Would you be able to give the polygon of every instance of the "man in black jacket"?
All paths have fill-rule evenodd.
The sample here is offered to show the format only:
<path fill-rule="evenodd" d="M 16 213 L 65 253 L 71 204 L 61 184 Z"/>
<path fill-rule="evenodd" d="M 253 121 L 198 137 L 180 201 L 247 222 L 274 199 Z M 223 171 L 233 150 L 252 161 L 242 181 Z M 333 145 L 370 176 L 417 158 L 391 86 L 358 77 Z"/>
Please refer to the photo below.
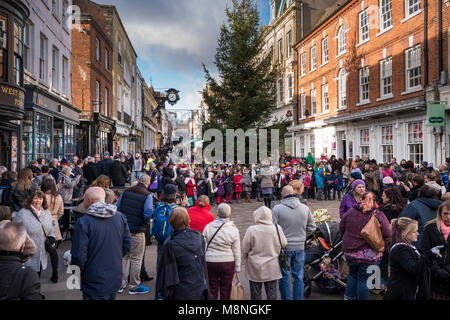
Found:
<path fill-rule="evenodd" d="M 112 178 L 111 172 L 110 171 L 112 166 L 114 162 L 112 158 L 110 156 L 108 152 L 105 152 L 104 154 L 104 158 L 103 160 L 99 162 L 100 171 L 99 173 L 107 176 L 111 178 Z"/>
<path fill-rule="evenodd" d="M 110 169 L 110 173 L 113 185 L 114 186 L 125 186 L 126 183 L 128 179 L 128 175 L 127 170 L 125 166 L 121 161 L 119 157 L 118 159 L 114 160 L 114 161 Z"/>
<path fill-rule="evenodd" d="M 89 186 L 90 186 L 95 179 L 99 176 L 99 171 L 98 173 L 97 167 L 94 162 L 96 160 L 92 157 L 88 157 L 87 159 L 88 163 L 83 168 L 84 177 L 86 180 L 86 185 Z"/>
<path fill-rule="evenodd" d="M 7 222 L 0 225 L 0 300 L 42 300 L 43 298 L 40 292 L 40 281 L 37 273 L 33 270 L 23 265 L 23 254 L 27 235 L 25 227 L 22 223 L 14 222 Z"/>
<path fill-rule="evenodd" d="M 142 285 L 140 279 L 141 267 L 145 249 L 145 228 L 151 218 L 153 211 L 153 196 L 148 190 L 150 183 L 150 177 L 145 174 L 140 177 L 138 184 L 129 188 L 123 192 L 118 200 L 117 205 L 118 210 L 125 215 L 130 229 L 131 239 L 131 245 L 129 253 L 123 259 L 123 275 L 122 286 L 118 293 L 122 293 L 127 285 L 127 279 L 129 275 L 129 295 L 149 293 L 150 289 Z"/>

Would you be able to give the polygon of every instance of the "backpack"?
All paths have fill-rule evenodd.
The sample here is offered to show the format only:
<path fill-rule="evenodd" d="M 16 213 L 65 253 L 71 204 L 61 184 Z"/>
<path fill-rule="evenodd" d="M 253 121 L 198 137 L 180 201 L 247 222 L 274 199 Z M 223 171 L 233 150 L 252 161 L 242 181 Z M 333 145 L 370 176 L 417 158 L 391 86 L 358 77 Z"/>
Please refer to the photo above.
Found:
<path fill-rule="evenodd" d="M 173 230 L 168 221 L 170 215 L 172 211 L 177 205 L 175 204 L 168 204 L 161 202 L 157 204 L 157 205 L 153 214 L 153 218 L 154 218 L 151 232 L 158 242 L 161 243 L 173 233 Z"/>

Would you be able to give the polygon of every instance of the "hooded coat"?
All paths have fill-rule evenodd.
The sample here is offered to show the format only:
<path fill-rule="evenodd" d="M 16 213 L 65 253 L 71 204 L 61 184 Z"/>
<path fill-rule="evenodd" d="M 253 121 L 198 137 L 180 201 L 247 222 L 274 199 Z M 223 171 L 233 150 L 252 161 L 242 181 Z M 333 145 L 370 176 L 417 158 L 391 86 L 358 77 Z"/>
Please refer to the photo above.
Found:
<path fill-rule="evenodd" d="M 438 208 L 441 204 L 441 201 L 436 199 L 430 198 L 418 198 L 418 199 L 408 204 L 405 208 L 400 214 L 399 217 L 407 217 L 412 219 L 418 221 L 418 230 L 419 234 L 417 243 L 413 243 L 416 247 L 420 247 L 421 240 L 423 235 L 424 226 L 425 226 L 427 222 L 436 218 Z"/>
<path fill-rule="evenodd" d="M 161 252 L 161 257 L 156 280 L 156 292 L 161 293 L 167 300 L 204 300 L 208 298 L 208 285 L 205 255 L 205 243 L 200 233 L 186 228 L 185 230 L 177 231 L 167 238 L 163 244 Z"/>
<path fill-rule="evenodd" d="M 288 251 L 303 251 L 305 248 L 305 242 L 307 237 L 316 229 L 311 211 L 308 207 L 300 202 L 299 198 L 294 195 L 290 195 L 282 199 L 280 204 L 275 206 L 272 211 L 273 223 L 278 224 L 281 226 L 288 242 L 286 249 Z"/>
<path fill-rule="evenodd" d="M 81 271 L 81 289 L 84 294 L 95 297 L 109 296 L 115 293 L 120 289 L 122 282 L 122 259 L 129 252 L 131 239 L 126 217 L 122 213 L 118 212 L 116 205 L 111 205 L 101 202 L 97 202 L 90 206 L 86 211 L 86 215 L 78 219 L 75 225 L 72 242 L 71 254 L 72 256 L 72 264 L 80 267 Z"/>
<path fill-rule="evenodd" d="M 255 225 L 249 227 L 245 234 L 242 245 L 242 258 L 245 268 L 247 277 L 250 281 L 257 282 L 267 282 L 281 279 L 282 275 L 278 259 L 281 249 L 285 247 L 288 243 L 282 228 L 278 225 L 274 225 L 270 209 L 262 207 L 253 213 L 254 217 Z M 281 240 L 281 245 L 277 232 L 277 227 Z"/>

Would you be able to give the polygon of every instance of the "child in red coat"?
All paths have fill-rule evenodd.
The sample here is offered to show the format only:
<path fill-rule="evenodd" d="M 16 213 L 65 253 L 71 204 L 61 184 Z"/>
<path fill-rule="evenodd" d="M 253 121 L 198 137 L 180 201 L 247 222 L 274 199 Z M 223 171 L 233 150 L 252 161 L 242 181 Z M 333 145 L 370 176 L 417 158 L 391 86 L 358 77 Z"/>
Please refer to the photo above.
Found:
<path fill-rule="evenodd" d="M 241 181 L 243 177 L 241 173 L 241 171 L 237 171 L 239 172 L 235 175 L 234 176 L 233 181 L 235 185 L 235 191 L 237 203 L 239 203 L 240 197 L 241 199 L 242 186 Z"/>

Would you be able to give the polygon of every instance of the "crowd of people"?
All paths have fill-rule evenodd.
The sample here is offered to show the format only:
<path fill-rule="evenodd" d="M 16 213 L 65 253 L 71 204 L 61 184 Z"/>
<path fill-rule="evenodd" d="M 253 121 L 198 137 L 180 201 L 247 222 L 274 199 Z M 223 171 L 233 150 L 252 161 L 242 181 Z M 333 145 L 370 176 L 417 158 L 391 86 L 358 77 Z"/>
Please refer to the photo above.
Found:
<path fill-rule="evenodd" d="M 391 159 L 390 163 L 378 163 L 365 157 L 345 160 L 334 157 L 316 159 L 310 154 L 305 158 L 294 158 L 288 152 L 275 162 L 265 160 L 253 165 L 218 163 L 197 165 L 183 162 L 173 163 L 169 154 L 174 146 L 166 145 L 162 149 L 133 154 L 97 155 L 82 160 L 75 157 L 70 161 L 53 159 L 48 165 L 44 159 L 33 161 L 16 174 L 1 166 L 0 247 L 0 289 L 0 299 L 40 299 L 40 277 L 50 261 L 53 282 L 58 282 L 58 247 L 67 236 L 69 208 L 81 214 L 74 226 L 71 251 L 63 255 L 66 262 L 81 267 L 81 288 L 84 300 L 112 300 L 127 290 L 130 295 L 148 293 L 151 289 L 141 283 L 154 279 L 147 275 L 145 263 L 145 248 L 153 242 L 157 243 L 155 298 L 173 300 L 229 299 L 233 281 L 244 265 L 252 299 L 261 300 L 263 285 L 268 300 L 277 299 L 277 286 L 282 300 L 302 300 L 304 292 L 305 243 L 318 227 L 307 201 L 339 201 L 339 230 L 342 236 L 342 249 L 348 272 L 344 296 L 346 300 L 368 300 L 371 293 L 367 284 L 371 265 L 381 269 L 381 294 L 387 299 L 450 299 L 450 257 L 449 253 L 450 215 L 449 160 L 437 169 L 425 161 L 416 167 L 412 161 Z M 240 213 L 230 203 L 250 203 L 256 201 L 262 205 L 253 212 L 254 224 L 248 228 L 242 238 L 231 217 Z M 375 218 L 383 246 L 374 247 L 362 231 Z M 212 206 L 217 206 L 215 216 L 211 211 Z"/>

